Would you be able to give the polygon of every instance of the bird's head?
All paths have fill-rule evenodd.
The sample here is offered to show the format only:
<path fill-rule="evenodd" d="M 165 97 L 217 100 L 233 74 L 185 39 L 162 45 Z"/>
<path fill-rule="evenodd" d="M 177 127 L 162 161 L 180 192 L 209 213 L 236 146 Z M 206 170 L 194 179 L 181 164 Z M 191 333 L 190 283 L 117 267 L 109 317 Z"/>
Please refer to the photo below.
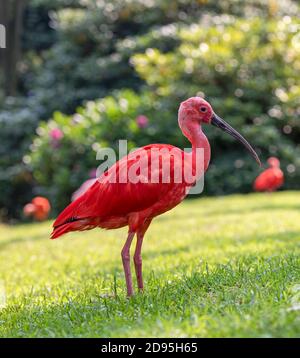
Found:
<path fill-rule="evenodd" d="M 24 206 L 23 211 L 24 216 L 28 217 L 34 215 L 36 208 L 34 204 L 30 203 L 29 203 Z"/>
<path fill-rule="evenodd" d="M 257 154 L 255 151 L 245 138 L 214 112 L 210 104 L 201 97 L 192 97 L 181 103 L 178 114 L 178 119 L 179 125 L 183 133 L 188 139 L 192 141 L 194 137 L 201 134 L 201 124 L 211 124 L 221 129 L 226 132 L 239 141 L 245 146 L 257 163 L 261 166 L 261 163 Z"/>
<path fill-rule="evenodd" d="M 267 161 L 267 163 L 268 163 L 270 167 L 275 168 L 279 168 L 280 166 L 280 162 L 278 158 L 274 157 L 270 157 Z"/>

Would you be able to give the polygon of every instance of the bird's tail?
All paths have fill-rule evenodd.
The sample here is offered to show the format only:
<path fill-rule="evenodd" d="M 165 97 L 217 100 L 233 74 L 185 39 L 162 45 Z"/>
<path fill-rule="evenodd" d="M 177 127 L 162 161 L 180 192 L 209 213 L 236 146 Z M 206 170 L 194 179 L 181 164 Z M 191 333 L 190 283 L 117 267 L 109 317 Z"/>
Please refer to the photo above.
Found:
<path fill-rule="evenodd" d="M 92 229 L 94 227 L 98 226 L 100 218 L 99 215 L 95 215 L 97 212 L 97 207 L 95 210 L 95 203 L 98 203 L 95 199 L 94 191 L 90 191 L 94 188 L 97 192 L 98 181 L 96 181 L 93 186 L 88 189 L 88 191 L 84 193 L 66 207 L 59 215 L 53 224 L 53 231 L 51 235 L 51 239 L 55 239 L 68 232 L 75 231 L 80 231 Z"/>
<path fill-rule="evenodd" d="M 58 227 L 53 228 L 53 230 L 50 237 L 51 239 L 55 239 L 64 234 L 68 232 L 69 231 L 68 228 L 68 224 L 63 225 Z"/>
<path fill-rule="evenodd" d="M 74 231 L 79 231 L 83 230 L 83 220 L 77 220 L 79 221 L 70 222 L 54 227 L 50 237 L 51 239 L 55 239 L 69 232 Z"/>

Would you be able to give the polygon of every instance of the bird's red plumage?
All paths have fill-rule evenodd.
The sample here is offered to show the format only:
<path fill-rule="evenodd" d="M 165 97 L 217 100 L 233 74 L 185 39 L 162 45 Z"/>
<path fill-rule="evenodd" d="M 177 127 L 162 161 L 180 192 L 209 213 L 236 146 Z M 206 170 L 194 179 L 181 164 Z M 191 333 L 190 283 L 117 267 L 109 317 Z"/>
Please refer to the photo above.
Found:
<path fill-rule="evenodd" d="M 192 145 L 192 152 L 188 154 L 180 149 L 166 144 L 153 144 L 139 149 L 120 160 L 99 178 L 95 183 L 64 210 L 55 221 L 51 238 L 56 238 L 70 231 L 86 230 L 98 227 L 113 229 L 128 225 L 129 229 L 127 239 L 121 252 L 128 297 L 134 293 L 133 288 L 130 264 L 130 249 L 134 236 L 137 236 L 136 246 L 134 256 L 134 262 L 139 290 L 143 290 L 142 265 L 141 251 L 144 236 L 153 218 L 171 209 L 180 203 L 187 194 L 190 188 L 204 173 L 208 167 L 210 159 L 210 145 L 202 130 L 202 124 L 212 124 L 239 140 L 248 150 L 260 165 L 260 160 L 251 145 L 233 128 L 220 117 L 215 114 L 210 104 L 200 97 L 192 97 L 180 104 L 178 115 L 178 123 L 182 132 L 188 139 Z M 153 150 L 159 151 L 158 157 L 153 161 Z M 201 157 L 197 157 L 200 149 Z"/>
<path fill-rule="evenodd" d="M 273 191 L 277 189 L 283 185 L 284 178 L 283 173 L 279 168 L 268 168 L 257 177 L 254 183 L 254 189 L 257 191 Z"/>
<path fill-rule="evenodd" d="M 93 184 L 87 191 L 68 206 L 57 218 L 53 225 L 54 229 L 52 234 L 52 238 L 56 238 L 67 232 L 77 230 L 85 230 L 100 227 L 108 229 L 119 228 L 128 224 L 133 231 L 145 222 L 145 220 L 151 218 L 171 209 L 184 199 L 186 194 L 186 190 L 189 185 L 185 182 L 181 183 L 175 183 L 171 179 L 169 183 L 162 183 L 162 164 L 164 160 L 169 160 L 170 156 L 169 151 L 172 151 L 172 155 L 170 167 L 170 177 L 174 176 L 174 170 L 178 165 L 182 165 L 184 152 L 178 148 L 165 144 L 153 144 L 141 148 L 123 158 L 114 165 Z M 128 173 L 141 157 L 146 157 L 143 165 L 148 167 L 148 182 L 145 183 L 141 182 L 133 183 L 129 181 L 122 183 L 118 182 L 112 183 L 109 181 L 115 172 L 117 178 L 124 172 Z M 153 171 L 150 165 L 150 158 L 151 150 L 155 148 L 167 150 L 161 154 L 161 159 L 158 167 L 160 179 L 158 183 L 150 183 L 150 176 Z"/>
<path fill-rule="evenodd" d="M 31 202 L 24 207 L 23 211 L 26 217 L 32 215 L 36 220 L 41 221 L 46 220 L 48 217 L 51 207 L 50 203 L 47 198 L 38 196 L 34 198 L 33 198 Z"/>

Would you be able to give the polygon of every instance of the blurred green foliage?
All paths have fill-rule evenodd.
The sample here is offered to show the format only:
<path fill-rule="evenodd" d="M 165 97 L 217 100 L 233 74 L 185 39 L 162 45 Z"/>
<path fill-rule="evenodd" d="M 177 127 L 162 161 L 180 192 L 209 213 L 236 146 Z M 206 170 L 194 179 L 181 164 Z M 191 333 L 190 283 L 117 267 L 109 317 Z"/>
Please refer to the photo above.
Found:
<path fill-rule="evenodd" d="M 151 142 L 164 142 L 167 138 L 171 142 L 184 144 L 184 139 L 181 135 L 176 125 L 176 118 L 172 117 L 172 103 L 158 101 L 151 93 L 136 94 L 131 90 L 123 90 L 96 101 L 90 101 L 83 107 L 78 108 L 75 115 L 65 115 L 60 112 L 55 112 L 53 118 L 47 122 L 43 122 L 37 129 L 38 134 L 31 146 L 31 155 L 24 158 L 26 163 L 32 167 L 36 180 L 40 185 L 39 192 L 53 199 L 54 210 L 58 210 L 69 203 L 72 192 L 77 188 L 79 184 L 86 180 L 91 169 L 96 167 L 102 162 L 96 161 L 96 153 L 103 148 L 112 147 L 117 153 L 119 149 L 119 139 L 128 139 L 128 150 L 145 145 Z M 142 115 L 150 119 L 145 127 L 139 126 L 138 117 Z M 55 138 L 59 132 L 59 139 Z"/>
<path fill-rule="evenodd" d="M 71 192 L 88 176 L 87 171 L 98 164 L 95 160 L 95 148 L 100 145 L 114 146 L 117 139 L 128 138 L 133 147 L 152 142 L 167 142 L 182 146 L 188 146 L 177 127 L 176 116 L 179 102 L 189 96 L 198 94 L 206 96 L 218 113 L 239 129 L 263 153 L 263 159 L 270 155 L 279 155 L 288 177 L 286 187 L 295 188 L 299 179 L 299 125 L 297 119 L 299 115 L 299 22 L 296 18 L 300 8 L 296 1 L 258 0 L 241 1 L 179 0 L 168 2 L 161 0 L 112 0 L 108 1 L 78 0 L 32 0 L 28 5 L 24 22 L 25 29 L 23 39 L 24 54 L 20 68 L 20 99 L 7 98 L 0 113 L 1 130 L 0 135 L 0 151 L 6 159 L 0 161 L 0 188 L 3 194 L 0 200 L 3 215 L 15 216 L 29 196 L 37 193 L 49 196 L 57 211 L 68 202 Z M 239 191 L 249 191 L 257 170 L 248 155 L 227 136 L 207 128 L 213 149 L 213 159 L 207 177 L 205 193 L 218 194 Z M 51 147 L 49 134 L 53 128 L 58 128 L 64 133 L 58 146 Z M 150 121 L 146 128 L 137 128 L 136 119 L 137 115 L 146 115 Z M 12 198 L 16 186 L 15 179 L 23 189 L 18 195 L 18 205 Z M 8 155 L 6 148 L 13 148 L 13 155 Z M 126 110 L 121 105 L 126 102 Z M 101 111 L 104 106 L 108 112 Z M 29 176 L 32 171 L 34 180 Z"/>
<path fill-rule="evenodd" d="M 33 114 L 34 112 L 24 106 L 24 100 L 15 101 L 11 98 L 4 109 L 0 113 L 0 194 L 0 217 L 19 217 L 24 202 L 32 200 L 32 184 L 33 180 L 32 175 L 25 163 L 22 162 L 22 156 L 28 151 L 31 140 L 38 122 L 38 117 Z"/>
<path fill-rule="evenodd" d="M 173 52 L 163 53 L 157 49 L 149 48 L 142 54 L 134 55 L 133 60 L 137 71 L 150 87 L 162 98 L 172 97 L 176 103 L 197 93 L 207 98 L 219 114 L 230 122 L 235 128 L 239 128 L 251 142 L 256 145 L 264 160 L 272 154 L 279 157 L 286 172 L 286 186 L 292 188 L 298 187 L 300 176 L 300 149 L 298 142 L 300 131 L 299 115 L 300 107 L 300 88 L 299 84 L 300 74 L 300 20 L 286 16 L 278 20 L 269 20 L 266 24 L 265 19 L 256 18 L 249 20 L 226 16 L 216 17 L 207 18 L 205 23 L 175 30 L 181 43 Z M 214 158 L 212 166 L 207 174 L 207 192 L 214 194 L 235 191 L 249 191 L 252 182 L 257 173 L 254 162 L 245 151 L 239 150 L 228 135 L 208 129 L 213 148 Z M 237 169 L 233 171 L 230 162 L 234 162 Z"/>

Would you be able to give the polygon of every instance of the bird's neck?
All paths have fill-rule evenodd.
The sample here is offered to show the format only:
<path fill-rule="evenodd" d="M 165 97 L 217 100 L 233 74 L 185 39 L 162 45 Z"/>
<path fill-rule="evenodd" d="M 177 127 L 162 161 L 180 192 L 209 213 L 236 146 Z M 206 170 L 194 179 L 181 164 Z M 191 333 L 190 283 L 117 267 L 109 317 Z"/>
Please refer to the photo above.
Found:
<path fill-rule="evenodd" d="M 204 170 L 205 171 L 206 171 L 209 165 L 211 155 L 211 151 L 209 142 L 207 138 L 203 132 L 201 127 L 200 127 L 196 134 L 191 135 L 189 139 L 192 145 L 193 166 L 197 165 L 196 164 L 196 161 L 200 159 L 199 158 L 196 153 L 197 153 L 197 149 L 201 149 L 203 150 Z"/>

